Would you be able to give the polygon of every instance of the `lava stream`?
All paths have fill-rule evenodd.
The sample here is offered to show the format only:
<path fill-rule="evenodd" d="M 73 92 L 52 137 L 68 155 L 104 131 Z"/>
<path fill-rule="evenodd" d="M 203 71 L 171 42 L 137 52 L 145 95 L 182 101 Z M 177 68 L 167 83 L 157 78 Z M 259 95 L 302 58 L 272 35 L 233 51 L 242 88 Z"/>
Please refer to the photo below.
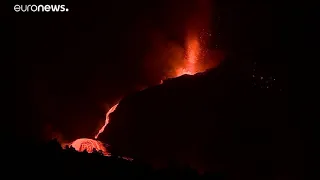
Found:
<path fill-rule="evenodd" d="M 97 140 L 98 136 L 102 133 L 109 122 L 109 115 L 117 108 L 118 104 L 118 103 L 116 104 L 110 108 L 106 114 L 106 119 L 104 124 L 99 130 L 97 134 L 95 135 L 95 139 L 83 138 L 76 139 L 76 140 L 70 143 L 63 143 L 64 148 L 66 145 L 71 146 L 76 150 L 80 152 L 82 152 L 85 150 L 89 153 L 93 153 L 93 149 L 95 149 L 98 151 L 102 151 L 102 154 L 106 156 L 109 156 L 110 154 L 105 146 L 102 142 Z M 130 159 L 129 157 L 128 159 Z"/>
<path fill-rule="evenodd" d="M 104 124 L 97 134 L 96 133 L 95 138 L 96 140 L 101 133 L 102 133 L 109 122 L 110 119 L 109 116 L 112 112 L 114 112 L 118 105 L 118 103 L 116 104 L 110 108 L 106 114 L 106 119 Z"/>

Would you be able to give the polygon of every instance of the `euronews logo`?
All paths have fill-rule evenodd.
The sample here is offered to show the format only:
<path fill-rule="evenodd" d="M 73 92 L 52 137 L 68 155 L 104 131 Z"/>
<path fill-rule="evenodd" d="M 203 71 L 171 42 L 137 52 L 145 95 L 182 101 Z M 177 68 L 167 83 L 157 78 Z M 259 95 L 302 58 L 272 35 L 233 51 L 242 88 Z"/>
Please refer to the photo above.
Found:
<path fill-rule="evenodd" d="M 70 10 L 64 5 L 40 5 L 30 4 L 28 5 L 15 5 L 14 7 L 14 11 L 17 12 L 67 12 Z"/>

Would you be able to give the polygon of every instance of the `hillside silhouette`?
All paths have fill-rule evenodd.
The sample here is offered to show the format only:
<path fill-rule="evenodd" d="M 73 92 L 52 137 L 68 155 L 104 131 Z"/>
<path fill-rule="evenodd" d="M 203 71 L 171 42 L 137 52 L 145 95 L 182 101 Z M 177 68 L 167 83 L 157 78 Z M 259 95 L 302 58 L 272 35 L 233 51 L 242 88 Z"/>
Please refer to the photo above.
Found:
<path fill-rule="evenodd" d="M 253 87 L 253 81 L 252 74 L 238 69 L 237 61 L 227 60 L 217 68 L 191 76 L 187 75 L 167 80 L 162 84 L 127 96 L 120 102 L 118 107 L 111 117 L 109 124 L 100 138 L 110 144 L 114 151 L 122 155 L 144 160 L 156 167 L 166 167 L 173 161 L 179 164 L 187 165 L 199 171 L 224 171 L 237 176 L 251 176 L 255 178 L 284 173 L 288 176 L 299 172 L 302 155 L 301 144 L 297 127 L 293 127 L 288 117 L 288 102 L 284 83 L 275 83 L 272 88 Z M 280 77 L 277 81 L 284 81 Z"/>

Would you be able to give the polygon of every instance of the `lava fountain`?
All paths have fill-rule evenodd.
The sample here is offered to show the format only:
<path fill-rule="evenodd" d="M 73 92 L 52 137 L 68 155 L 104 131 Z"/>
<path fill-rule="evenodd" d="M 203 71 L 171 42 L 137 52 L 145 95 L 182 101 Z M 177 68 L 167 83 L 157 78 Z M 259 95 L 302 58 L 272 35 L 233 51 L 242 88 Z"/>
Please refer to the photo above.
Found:
<path fill-rule="evenodd" d="M 186 45 L 185 50 L 186 48 L 186 53 L 185 57 L 184 62 L 182 65 L 182 67 L 179 67 L 175 69 L 175 76 L 177 77 L 185 74 L 192 75 L 197 74 L 195 73 L 201 72 L 199 69 L 199 64 L 200 66 L 199 60 L 201 52 L 201 46 L 199 40 L 197 36 L 188 36 L 187 38 Z"/>

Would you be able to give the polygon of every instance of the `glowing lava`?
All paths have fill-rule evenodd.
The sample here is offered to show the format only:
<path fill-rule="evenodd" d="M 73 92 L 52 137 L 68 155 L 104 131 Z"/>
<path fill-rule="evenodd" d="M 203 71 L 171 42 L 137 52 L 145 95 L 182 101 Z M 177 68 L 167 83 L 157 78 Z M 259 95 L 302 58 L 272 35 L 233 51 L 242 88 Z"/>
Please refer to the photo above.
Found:
<path fill-rule="evenodd" d="M 104 124 L 95 137 L 96 140 L 101 133 L 102 133 L 109 122 L 109 118 L 110 120 L 109 115 L 113 112 L 114 112 L 118 105 L 118 103 L 116 104 L 110 108 L 108 112 L 106 114 L 106 119 Z"/>
<path fill-rule="evenodd" d="M 97 151 L 102 151 L 103 155 L 107 156 L 111 155 L 110 154 L 104 144 L 100 141 L 96 140 L 101 133 L 102 133 L 109 122 L 109 115 L 117 108 L 118 104 L 118 103 L 116 104 L 110 108 L 106 114 L 106 119 L 104 124 L 95 136 L 95 140 L 93 139 L 85 138 L 81 138 L 76 140 L 71 143 L 64 143 L 63 145 L 65 148 L 65 145 L 72 146 L 76 150 L 80 152 L 83 152 L 85 149 L 88 153 L 92 153 L 94 148 Z"/>
<path fill-rule="evenodd" d="M 108 156 L 109 154 L 104 144 L 101 142 L 100 141 L 86 138 L 81 138 L 74 141 L 70 144 L 76 150 L 80 152 L 83 152 L 85 149 L 88 153 L 92 153 L 94 148 L 96 151 L 100 151 L 104 154 L 102 155 Z"/>

